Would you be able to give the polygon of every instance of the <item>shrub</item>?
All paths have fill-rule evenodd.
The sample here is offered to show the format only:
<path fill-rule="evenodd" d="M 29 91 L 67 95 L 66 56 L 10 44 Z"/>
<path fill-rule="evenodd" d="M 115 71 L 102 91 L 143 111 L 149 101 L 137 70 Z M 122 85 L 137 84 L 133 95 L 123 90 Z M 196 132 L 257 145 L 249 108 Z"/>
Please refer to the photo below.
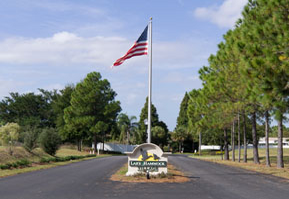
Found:
<path fill-rule="evenodd" d="M 86 157 L 96 157 L 96 154 L 88 154 L 90 155 L 86 155 Z"/>
<path fill-rule="evenodd" d="M 0 165 L 0 169 L 4 170 L 5 169 L 9 169 L 13 166 L 10 164 L 6 164 L 4 165 Z"/>
<path fill-rule="evenodd" d="M 39 133 L 39 129 L 35 128 L 31 127 L 33 128 L 30 128 L 25 132 L 24 137 L 24 143 L 23 147 L 29 152 L 30 152 L 37 147 L 37 142 L 38 136 L 40 132 Z"/>
<path fill-rule="evenodd" d="M 48 128 L 50 129 L 44 129 L 40 135 L 39 138 L 39 142 L 42 149 L 47 153 L 53 156 L 54 156 L 56 152 L 59 148 L 61 143 L 61 139 L 57 132 L 52 128 Z"/>
<path fill-rule="evenodd" d="M 8 146 L 8 151 L 11 156 L 13 153 L 15 142 L 18 140 L 19 136 L 20 126 L 16 123 L 8 123 L 5 125 L 0 127 L 0 140 L 4 146 L 5 145 Z"/>
<path fill-rule="evenodd" d="M 169 146 L 164 146 L 163 149 L 164 152 L 169 152 Z"/>
<path fill-rule="evenodd" d="M 41 158 L 40 161 L 40 163 L 49 163 L 50 162 L 49 158 Z"/>
<path fill-rule="evenodd" d="M 96 157 L 96 155 L 90 154 L 92 155 L 80 156 L 74 156 L 58 157 L 42 158 L 41 157 L 40 163 L 58 162 L 61 162 L 73 160 L 81 159 L 89 157 Z"/>
<path fill-rule="evenodd" d="M 20 160 L 16 162 L 18 166 L 19 168 L 19 166 L 22 167 L 26 167 L 30 165 L 32 163 L 26 159 L 21 159 L 23 160 Z"/>
<path fill-rule="evenodd" d="M 24 159 L 20 160 L 19 160 L 15 162 L 11 163 L 7 163 L 3 165 L 0 165 L 0 169 L 5 170 L 3 169 L 8 169 L 22 167 L 26 167 L 30 165 L 31 164 L 28 160 Z"/>

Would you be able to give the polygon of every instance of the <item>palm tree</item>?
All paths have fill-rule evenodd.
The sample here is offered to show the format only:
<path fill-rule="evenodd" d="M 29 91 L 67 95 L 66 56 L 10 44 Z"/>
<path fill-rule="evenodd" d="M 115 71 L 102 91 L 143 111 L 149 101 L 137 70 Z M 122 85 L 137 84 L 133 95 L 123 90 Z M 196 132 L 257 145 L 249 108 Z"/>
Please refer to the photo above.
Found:
<path fill-rule="evenodd" d="M 128 116 L 128 115 L 124 113 L 120 113 L 117 119 L 117 124 L 120 131 L 121 132 L 120 137 L 120 142 L 122 142 L 124 143 L 126 139 L 126 144 L 135 143 L 136 137 L 136 133 L 138 125 L 138 123 L 134 121 L 138 120 L 137 119 L 136 116 Z M 131 138 L 132 135 L 132 140 Z"/>

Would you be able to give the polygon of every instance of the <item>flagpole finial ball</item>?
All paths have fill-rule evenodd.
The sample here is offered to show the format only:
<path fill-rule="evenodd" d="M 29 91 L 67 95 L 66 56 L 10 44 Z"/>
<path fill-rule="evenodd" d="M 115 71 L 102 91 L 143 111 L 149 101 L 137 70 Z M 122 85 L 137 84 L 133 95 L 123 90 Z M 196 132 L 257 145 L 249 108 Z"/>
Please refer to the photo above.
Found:
<path fill-rule="evenodd" d="M 150 20 L 152 20 L 152 17 L 150 17 Z"/>

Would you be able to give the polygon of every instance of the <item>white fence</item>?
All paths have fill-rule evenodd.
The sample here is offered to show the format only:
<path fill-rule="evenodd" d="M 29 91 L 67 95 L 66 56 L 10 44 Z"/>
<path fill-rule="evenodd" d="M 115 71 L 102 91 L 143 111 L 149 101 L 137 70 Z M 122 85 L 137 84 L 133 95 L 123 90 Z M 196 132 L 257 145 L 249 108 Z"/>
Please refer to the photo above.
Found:
<path fill-rule="evenodd" d="M 138 146 L 139 145 L 128 145 L 122 144 L 108 143 L 104 143 L 104 151 L 118 152 L 123 153 L 128 152 L 132 152 L 134 148 Z M 103 150 L 103 143 L 98 143 L 97 146 L 97 150 Z M 94 150 L 94 143 L 92 143 L 92 147 Z"/>
<path fill-rule="evenodd" d="M 220 150 L 221 149 L 220 146 L 216 145 L 201 145 L 201 150 Z"/>

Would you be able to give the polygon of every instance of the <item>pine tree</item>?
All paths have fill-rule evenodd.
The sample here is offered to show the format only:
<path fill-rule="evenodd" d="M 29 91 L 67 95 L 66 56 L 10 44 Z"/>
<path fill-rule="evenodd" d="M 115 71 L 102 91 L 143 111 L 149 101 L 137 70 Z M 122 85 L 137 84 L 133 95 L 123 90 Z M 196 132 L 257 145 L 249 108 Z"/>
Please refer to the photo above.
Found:
<path fill-rule="evenodd" d="M 139 123 L 139 137 L 138 144 L 145 143 L 147 139 L 147 125 L 145 124 L 145 120 L 147 120 L 148 116 L 148 98 L 146 98 L 146 102 L 145 102 L 144 106 L 141 111 Z M 152 104 L 151 105 L 151 127 L 154 127 L 158 125 L 159 119 L 157 112 L 157 111 L 156 107 Z"/>
<path fill-rule="evenodd" d="M 246 77 L 251 79 L 252 84 L 251 87 L 259 98 L 263 106 L 268 107 L 268 105 L 272 107 L 275 118 L 278 122 L 279 129 L 278 136 L 278 144 L 277 167 L 280 168 L 284 167 L 283 156 L 283 150 L 282 141 L 283 133 L 282 124 L 284 115 L 288 110 L 288 100 L 289 88 L 288 86 L 289 72 L 288 56 L 289 58 L 288 39 L 289 20 L 288 15 L 289 4 L 287 0 L 253 0 L 245 7 L 245 11 L 243 12 L 244 18 L 242 25 L 243 30 L 242 35 L 244 42 L 245 53 L 243 57 L 244 63 L 246 63 Z"/>
<path fill-rule="evenodd" d="M 188 107 L 189 97 L 187 93 L 188 92 L 186 92 L 181 103 L 180 108 L 179 115 L 177 119 L 177 124 L 176 128 L 180 127 L 178 126 L 183 126 L 187 128 L 188 126 L 188 118 L 187 111 Z"/>
<path fill-rule="evenodd" d="M 75 133 L 78 138 L 84 137 L 86 132 L 93 138 L 94 142 L 94 146 L 96 146 L 97 142 L 101 137 L 103 142 L 104 141 L 106 133 L 110 132 L 111 128 L 115 125 L 117 116 L 120 111 L 121 111 L 120 102 L 115 100 L 116 93 L 112 89 L 108 80 L 104 79 L 102 81 L 100 73 L 94 72 L 88 74 L 84 80 L 77 84 L 75 89 L 72 94 L 71 102 L 71 106 L 65 109 L 64 116 L 67 128 Z"/>

